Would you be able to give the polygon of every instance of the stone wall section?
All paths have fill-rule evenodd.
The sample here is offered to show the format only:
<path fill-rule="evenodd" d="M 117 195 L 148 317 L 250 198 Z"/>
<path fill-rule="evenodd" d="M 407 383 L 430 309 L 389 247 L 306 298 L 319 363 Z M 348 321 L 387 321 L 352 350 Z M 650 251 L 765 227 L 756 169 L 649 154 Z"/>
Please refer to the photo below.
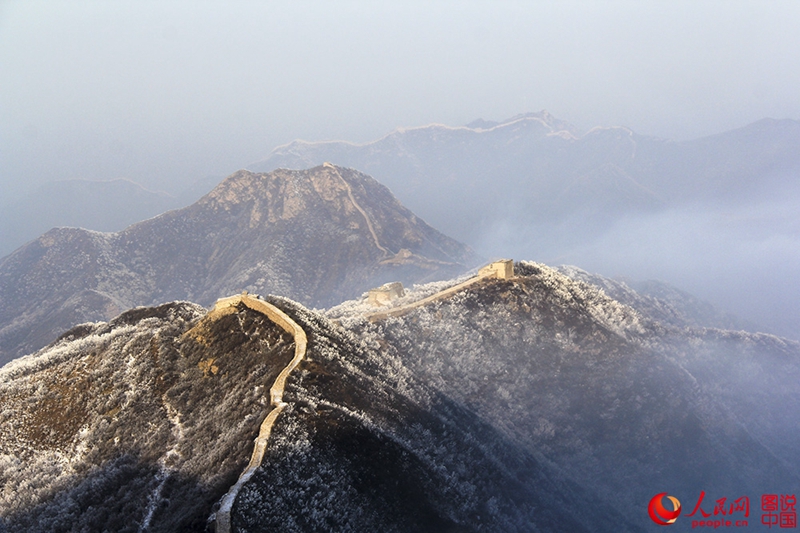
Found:
<path fill-rule="evenodd" d="M 275 306 L 257 298 L 250 296 L 246 293 L 218 300 L 206 318 L 213 320 L 217 317 L 230 313 L 232 307 L 242 304 L 251 309 L 264 315 L 294 337 L 295 347 L 294 357 L 278 376 L 270 390 L 270 397 L 273 408 L 261 424 L 259 434 L 255 440 L 253 452 L 249 463 L 237 481 L 223 498 L 220 503 L 220 507 L 215 516 L 215 527 L 217 533 L 231 533 L 231 523 L 230 514 L 234 503 L 240 489 L 252 476 L 255 471 L 262 463 L 273 424 L 286 405 L 282 399 L 286 381 L 291 372 L 295 369 L 305 356 L 307 348 L 307 336 L 303 329 L 287 315 Z"/>
<path fill-rule="evenodd" d="M 293 358 L 278 376 L 270 390 L 271 403 L 273 408 L 261 424 L 259 434 L 255 440 L 253 452 L 249 463 L 237 481 L 221 500 L 219 509 L 214 516 L 216 533 L 231 533 L 231 511 L 236 498 L 241 488 L 251 477 L 262 462 L 274 422 L 287 404 L 282 400 L 286 379 L 304 358 L 307 350 L 307 336 L 303 329 L 286 314 L 275 306 L 257 298 L 250 296 L 245 292 L 240 295 L 219 299 L 204 320 L 212 320 L 231 313 L 235 307 L 241 304 L 264 315 L 285 330 L 293 335 L 295 343 L 295 353 Z M 476 276 L 461 283 L 418 301 L 382 312 L 367 315 L 368 320 L 372 322 L 406 314 L 414 309 L 435 301 L 449 297 L 466 288 L 487 278 L 511 279 L 514 275 L 513 260 L 503 259 L 492 263 L 480 269 Z M 401 293 L 402 284 L 389 284 L 379 288 L 388 294 Z"/>
<path fill-rule="evenodd" d="M 481 268 L 476 276 L 456 285 L 437 293 L 412 303 L 376 313 L 367 315 L 367 319 L 371 322 L 374 322 L 392 317 L 402 316 L 415 309 L 430 303 L 436 301 L 449 297 L 474 284 L 488 278 L 509 279 L 514 277 L 513 260 L 509 259 L 503 259 L 492 263 L 486 266 Z"/>

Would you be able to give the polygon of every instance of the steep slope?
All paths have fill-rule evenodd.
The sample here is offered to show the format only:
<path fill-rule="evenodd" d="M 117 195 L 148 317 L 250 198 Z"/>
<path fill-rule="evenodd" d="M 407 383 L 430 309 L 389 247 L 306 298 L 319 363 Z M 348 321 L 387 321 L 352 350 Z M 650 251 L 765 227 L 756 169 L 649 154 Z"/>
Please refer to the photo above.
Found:
<path fill-rule="evenodd" d="M 466 405 L 516 443 L 557 468 L 644 527 L 650 522 L 644 511 L 651 496 L 668 490 L 682 501 L 696 501 L 701 490 L 716 498 L 794 490 L 799 479 L 800 463 L 792 450 L 800 435 L 800 426 L 787 407 L 800 400 L 800 345 L 771 336 L 663 325 L 612 299 L 596 287 L 569 278 L 541 264 L 518 263 L 518 277 L 508 281 L 487 279 L 448 299 L 438 300 L 401 316 L 370 322 L 357 312 L 357 303 L 345 303 L 328 312 L 357 334 L 400 358 L 412 371 L 446 395 Z"/>
<path fill-rule="evenodd" d="M 56 228 L 0 261 L 0 363 L 30 352 L 51 341 L 61 331 L 81 321 L 108 319 L 128 307 L 156 304 L 177 299 L 191 299 L 207 306 L 221 295 L 247 290 L 286 295 L 309 305 L 328 305 L 357 295 L 375 285 L 394 280 L 410 283 L 445 278 L 462 272 L 476 260 L 469 248 L 439 233 L 398 203 L 387 189 L 368 176 L 355 171 L 327 165 L 304 171 L 276 171 L 266 174 L 237 171 L 194 205 L 166 213 L 116 233 L 106 234 L 71 228 Z"/>
<path fill-rule="evenodd" d="M 268 387 L 295 351 L 291 340 L 280 327 L 243 305 L 203 319 L 203 310 L 187 302 L 129 311 L 111 322 L 80 326 L 40 353 L 17 360 L 0 371 L 0 393 L 4 404 L 0 437 L 0 470 L 3 526 L 9 531 L 196 531 L 204 529 L 218 501 L 247 462 L 259 423 L 270 411 Z M 492 425 L 418 379 L 398 358 L 357 338 L 320 315 L 287 300 L 271 300 L 303 328 L 308 338 L 307 355 L 286 380 L 285 405 L 273 427 L 262 465 L 242 489 L 232 508 L 233 531 L 639 531 L 627 519 L 603 504 L 586 505 L 594 496 L 498 433 Z"/>
<path fill-rule="evenodd" d="M 209 509 L 233 483 L 247 461 L 251 440 L 268 405 L 264 392 L 291 357 L 292 338 L 259 315 L 251 313 L 229 314 L 208 327 L 193 327 L 206 311 L 195 304 L 177 303 L 128 311 L 109 323 L 88 324 L 67 332 L 62 339 L 40 354 L 15 361 L 2 369 L 2 432 L 0 436 L 4 492 L 1 508 L 9 531 L 134 531 L 141 530 L 184 531 L 204 529 Z"/>

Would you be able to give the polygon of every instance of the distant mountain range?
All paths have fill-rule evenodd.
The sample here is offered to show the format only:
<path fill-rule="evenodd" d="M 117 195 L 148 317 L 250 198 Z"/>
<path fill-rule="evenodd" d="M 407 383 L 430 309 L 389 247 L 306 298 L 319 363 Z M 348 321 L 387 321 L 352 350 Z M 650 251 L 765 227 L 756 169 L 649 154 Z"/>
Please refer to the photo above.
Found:
<path fill-rule="evenodd" d="M 132 224 L 181 206 L 178 199 L 165 193 L 150 191 L 129 180 L 123 179 L 104 181 L 93 181 L 76 179 L 46 183 L 22 198 L 2 206 L 2 215 L 0 219 L 0 257 L 4 256 L 25 243 L 34 239 L 54 227 L 69 226 L 109 232 L 121 230 Z"/>
<path fill-rule="evenodd" d="M 678 209 L 700 210 L 733 209 L 761 200 L 773 200 L 800 195 L 800 121 L 764 119 L 739 129 L 696 140 L 677 142 L 640 135 L 623 127 L 597 128 L 584 132 L 544 111 L 519 115 L 503 121 L 476 120 L 464 127 L 437 125 L 399 129 L 378 140 L 363 144 L 335 141 L 316 142 L 298 141 L 275 148 L 266 160 L 248 165 L 252 171 L 265 172 L 279 168 L 306 169 L 327 161 L 366 172 L 391 189 L 400 201 L 436 228 L 486 254 L 523 254 L 551 263 L 565 262 L 589 266 L 587 259 L 597 252 L 585 249 L 616 224 L 642 225 L 636 217 Z M 206 178 L 179 198 L 146 190 L 127 180 L 96 182 L 69 180 L 46 184 L 24 198 L 4 206 L 0 232 L 0 257 L 53 227 L 80 227 L 100 231 L 119 231 L 129 225 L 172 209 L 189 205 L 215 185 Z M 756 231 L 773 232 L 786 221 L 754 221 Z"/>
<path fill-rule="evenodd" d="M 445 233 L 465 242 L 476 243 L 485 235 L 482 228 L 507 219 L 520 224 L 555 226 L 565 224 L 582 232 L 571 239 L 587 239 L 625 215 L 662 209 L 692 202 L 744 202 L 784 186 L 795 186 L 800 170 L 800 121 L 765 119 L 739 129 L 692 141 L 676 142 L 640 135 L 624 127 L 594 128 L 585 133 L 544 111 L 524 114 L 499 122 L 477 121 L 462 127 L 435 125 L 396 130 L 381 139 L 363 144 L 335 141 L 314 142 L 296 141 L 274 149 L 267 159 L 249 166 L 252 170 L 267 171 L 277 168 L 305 168 L 328 161 L 366 171 L 390 188 L 401 201 Z"/>
<path fill-rule="evenodd" d="M 35 350 L 53 340 L 62 331 L 80 322 L 108 319 L 131 307 L 188 299 L 207 306 L 223 294 L 247 290 L 288 296 L 311 306 L 327 306 L 358 295 L 373 286 L 397 279 L 408 284 L 451 277 L 478 263 L 477 257 L 469 248 L 439 233 L 405 208 L 377 181 L 356 171 L 328 165 L 302 171 L 277 171 L 266 174 L 238 171 L 192 206 L 166 213 L 116 233 L 102 233 L 76 228 L 55 228 L 0 260 L 0 363 Z"/>
<path fill-rule="evenodd" d="M 800 423 L 791 408 L 800 398 L 800 344 L 770 336 L 691 326 L 681 305 L 616 285 L 635 305 L 624 305 L 581 278 L 587 275 L 573 268 L 565 274 L 538 263 L 518 262 L 513 279 L 485 278 L 456 293 L 388 319 L 368 319 L 375 309 L 363 298 L 345 302 L 322 313 L 283 298 L 266 297 L 302 329 L 307 339 L 307 355 L 287 378 L 282 408 L 271 429 L 262 463 L 243 485 L 231 509 L 231 531 L 497 531 L 623 532 L 652 530 L 646 507 L 653 496 L 665 491 L 681 500 L 684 510 L 675 527 L 689 528 L 688 514 L 704 490 L 703 512 L 711 514 L 717 500 L 751 497 L 750 524 L 757 530 L 761 513 L 754 504 L 762 494 L 792 494 L 800 480 L 800 466 L 794 444 L 800 436 Z M 220 500 L 247 463 L 260 424 L 271 410 L 268 388 L 295 351 L 295 339 L 283 327 L 242 304 L 211 314 L 195 304 L 179 302 L 128 311 L 110 322 L 78 326 L 39 353 L 18 360 L 0 369 L 0 466 L 2 523 L 7 531 L 191 531 L 214 530 Z M 440 292 L 459 280 L 420 285 L 388 308 Z"/>

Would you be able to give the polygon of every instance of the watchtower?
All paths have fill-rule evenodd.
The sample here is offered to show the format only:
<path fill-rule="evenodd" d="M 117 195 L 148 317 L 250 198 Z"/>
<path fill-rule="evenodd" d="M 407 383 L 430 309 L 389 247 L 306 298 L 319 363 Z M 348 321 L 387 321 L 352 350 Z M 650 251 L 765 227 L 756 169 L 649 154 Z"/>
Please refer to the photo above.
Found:
<path fill-rule="evenodd" d="M 405 295 L 404 289 L 402 283 L 398 282 L 392 282 L 370 290 L 368 294 L 368 303 L 376 307 L 382 306 L 386 305 L 392 301 Z"/>
<path fill-rule="evenodd" d="M 514 277 L 514 267 L 512 259 L 503 259 L 491 263 L 479 269 L 478 276 L 481 277 L 495 277 L 501 279 L 509 279 Z"/>

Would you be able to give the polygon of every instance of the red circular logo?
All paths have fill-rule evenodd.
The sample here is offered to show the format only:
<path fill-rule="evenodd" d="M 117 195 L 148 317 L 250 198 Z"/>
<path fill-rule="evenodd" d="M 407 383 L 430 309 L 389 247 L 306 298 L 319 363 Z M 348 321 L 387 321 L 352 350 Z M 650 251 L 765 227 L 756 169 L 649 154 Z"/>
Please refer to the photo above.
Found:
<path fill-rule="evenodd" d="M 679 500 L 672 496 L 668 496 L 666 492 L 655 495 L 650 501 L 648 507 L 648 511 L 651 519 L 658 525 L 670 525 L 674 523 L 679 515 L 680 515 L 681 507 Z M 673 509 L 672 511 L 667 510 L 663 503 L 663 498 L 666 497 L 671 502 Z"/>

